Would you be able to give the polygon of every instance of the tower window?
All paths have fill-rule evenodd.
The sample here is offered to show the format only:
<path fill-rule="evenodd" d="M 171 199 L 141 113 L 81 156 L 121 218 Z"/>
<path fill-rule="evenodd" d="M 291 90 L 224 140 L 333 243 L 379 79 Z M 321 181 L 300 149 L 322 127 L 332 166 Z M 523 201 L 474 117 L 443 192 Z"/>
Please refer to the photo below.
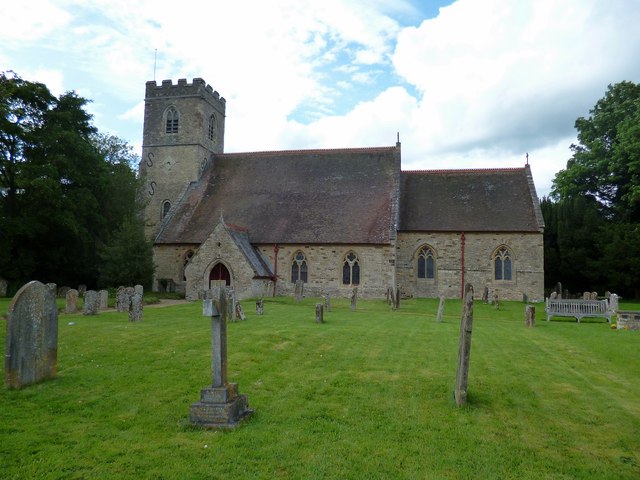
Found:
<path fill-rule="evenodd" d="M 178 133 L 179 121 L 179 114 L 175 107 L 169 107 L 166 113 L 166 133 L 170 134 L 173 133 Z"/>
<path fill-rule="evenodd" d="M 215 115 L 211 115 L 209 118 L 208 133 L 208 137 L 212 142 L 216 143 L 217 139 L 216 119 Z"/>
<path fill-rule="evenodd" d="M 435 256 L 433 250 L 430 246 L 423 246 L 419 251 L 417 259 L 417 277 L 424 279 L 435 279 Z"/>
<path fill-rule="evenodd" d="M 512 281 L 512 261 L 510 252 L 506 246 L 501 246 L 495 251 L 493 256 L 494 270 L 494 276 L 495 280 L 502 281 Z"/>
<path fill-rule="evenodd" d="M 295 255 L 292 263 L 291 272 L 291 282 L 295 283 L 299 280 L 307 284 L 308 274 L 308 269 L 306 259 L 304 254 L 299 250 Z"/>
<path fill-rule="evenodd" d="M 162 207 L 162 218 L 163 218 L 167 215 L 170 210 L 171 206 L 171 202 L 167 200 L 163 202 Z"/>
<path fill-rule="evenodd" d="M 345 285 L 359 285 L 360 274 L 360 270 L 359 261 L 357 255 L 353 252 L 349 252 L 345 257 L 343 264 L 343 274 L 342 283 Z"/>

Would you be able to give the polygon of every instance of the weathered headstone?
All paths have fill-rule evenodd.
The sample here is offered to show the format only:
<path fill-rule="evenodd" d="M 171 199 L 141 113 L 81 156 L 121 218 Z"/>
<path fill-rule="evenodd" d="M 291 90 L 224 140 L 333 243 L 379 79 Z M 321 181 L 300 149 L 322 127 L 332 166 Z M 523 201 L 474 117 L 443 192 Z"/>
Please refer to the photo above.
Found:
<path fill-rule="evenodd" d="M 7 293 L 8 286 L 8 282 L 4 278 L 0 278 L 0 297 L 5 297 Z"/>
<path fill-rule="evenodd" d="M 526 326 L 530 327 L 534 327 L 535 325 L 535 306 L 531 305 L 526 305 L 525 310 L 525 322 Z"/>
<path fill-rule="evenodd" d="M 106 310 L 108 307 L 108 291 L 106 290 L 100 290 L 99 293 L 99 309 L 102 310 Z"/>
<path fill-rule="evenodd" d="M 443 295 L 441 296 L 440 297 L 439 304 L 437 314 L 437 319 L 436 317 L 437 322 L 442 322 L 442 318 L 445 304 L 445 296 Z"/>
<path fill-rule="evenodd" d="M 328 312 L 331 311 L 331 304 L 330 293 L 327 292 L 324 296 L 324 302 L 325 308 Z"/>
<path fill-rule="evenodd" d="M 610 308 L 614 313 L 618 312 L 619 308 L 619 299 L 618 295 L 614 293 L 610 295 L 610 299 L 609 300 L 610 304 Z"/>
<path fill-rule="evenodd" d="M 455 401 L 458 406 L 464 405 L 467 400 L 468 378 L 473 320 L 473 288 L 471 284 L 466 284 L 463 309 L 460 328 L 460 339 L 456 378 L 456 384 L 454 393 Z"/>
<path fill-rule="evenodd" d="M 400 285 L 397 285 L 395 292 L 394 299 L 394 310 L 398 310 L 400 307 L 400 297 L 401 299 Z"/>
<path fill-rule="evenodd" d="M 240 302 L 238 300 L 236 303 L 236 317 L 243 321 L 246 320 L 246 316 L 243 310 L 243 308 Z"/>
<path fill-rule="evenodd" d="M 143 314 L 143 298 L 142 294 L 138 291 L 131 296 L 131 300 L 129 306 L 129 310 L 128 314 L 130 322 L 137 322 L 142 320 Z"/>
<path fill-rule="evenodd" d="M 323 304 L 321 303 L 317 303 L 315 307 L 316 317 L 316 322 L 319 323 L 324 323 L 323 316 Z"/>
<path fill-rule="evenodd" d="M 225 290 L 226 297 L 227 313 L 227 317 L 228 321 L 233 322 L 237 321 L 237 312 L 236 307 L 237 299 L 234 290 L 230 287 L 225 287 L 224 292 Z"/>
<path fill-rule="evenodd" d="M 264 311 L 264 303 L 263 299 L 259 299 L 261 300 L 256 301 L 256 314 L 259 315 L 263 315 Z"/>
<path fill-rule="evenodd" d="M 117 312 L 128 312 L 130 303 L 130 298 L 129 294 L 127 290 L 124 286 L 119 286 L 116 291 L 116 308 Z"/>
<path fill-rule="evenodd" d="M 488 304 L 489 302 L 489 289 L 486 285 L 483 290 L 482 299 L 482 303 L 484 304 Z"/>
<path fill-rule="evenodd" d="M 497 291 L 495 291 L 494 294 L 494 301 L 493 303 L 496 310 L 499 310 L 500 305 L 499 303 L 499 299 Z"/>
<path fill-rule="evenodd" d="M 85 292 L 84 298 L 83 311 L 83 315 L 98 315 L 99 299 L 98 291 L 90 290 Z"/>
<path fill-rule="evenodd" d="M 611 292 L 607 290 L 606 292 L 605 290 L 605 299 L 609 300 L 611 296 Z"/>
<path fill-rule="evenodd" d="M 84 296 L 84 295 L 87 290 L 87 289 L 86 285 L 82 284 L 80 285 L 79 285 L 77 290 L 78 290 L 80 296 Z"/>
<path fill-rule="evenodd" d="M 16 294 L 9 305 L 6 327 L 4 381 L 6 387 L 18 389 L 24 386 L 55 377 L 57 369 L 58 321 L 58 313 L 55 294 L 48 286 L 36 281 L 32 281 L 23 286 Z"/>
<path fill-rule="evenodd" d="M 356 310 L 357 302 L 357 287 L 354 287 L 351 294 L 351 303 L 350 305 L 351 311 L 355 311 Z"/>
<path fill-rule="evenodd" d="M 522 296 L 523 298 L 523 303 L 528 303 L 529 299 L 527 294 L 523 292 Z"/>
<path fill-rule="evenodd" d="M 583 300 L 590 300 L 591 298 L 591 293 L 587 291 L 586 291 L 584 292 L 583 293 Z"/>
<path fill-rule="evenodd" d="M 295 299 L 296 303 L 300 303 L 302 300 L 303 296 L 304 284 L 302 280 L 297 280 L 295 283 Z"/>
<path fill-rule="evenodd" d="M 71 288 L 67 286 L 63 286 L 58 288 L 57 297 L 60 298 L 66 298 L 66 295 L 67 293 L 70 289 Z"/>
<path fill-rule="evenodd" d="M 144 294 L 144 287 L 141 285 L 138 284 L 133 287 L 134 291 L 134 293 L 139 293 L 142 297 Z"/>
<path fill-rule="evenodd" d="M 78 297 L 78 291 L 74 289 L 71 289 L 67 291 L 65 298 L 66 303 L 65 308 L 65 313 L 70 314 L 77 313 L 78 309 L 77 307 Z"/>
<path fill-rule="evenodd" d="M 560 299 L 564 298 L 568 298 L 568 296 L 563 295 L 563 291 L 561 282 L 558 282 L 556 285 L 554 290 L 557 294 L 558 295 L 557 298 Z"/>
<path fill-rule="evenodd" d="M 248 401 L 246 395 L 238 395 L 237 384 L 227 382 L 227 347 L 226 296 L 220 288 L 211 293 L 212 298 L 204 298 L 203 303 L 203 316 L 210 317 L 212 334 L 212 386 L 201 390 L 200 401 L 190 405 L 190 421 L 194 424 L 208 428 L 233 428 L 238 426 L 239 422 L 251 414 L 252 410 L 248 409 Z"/>
<path fill-rule="evenodd" d="M 598 300 L 598 293 L 594 291 L 595 292 L 591 292 L 591 294 L 590 299 L 593 300 Z"/>
<path fill-rule="evenodd" d="M 57 293 L 57 284 L 55 283 L 47 283 L 46 285 L 51 289 L 54 294 L 54 297 Z"/>

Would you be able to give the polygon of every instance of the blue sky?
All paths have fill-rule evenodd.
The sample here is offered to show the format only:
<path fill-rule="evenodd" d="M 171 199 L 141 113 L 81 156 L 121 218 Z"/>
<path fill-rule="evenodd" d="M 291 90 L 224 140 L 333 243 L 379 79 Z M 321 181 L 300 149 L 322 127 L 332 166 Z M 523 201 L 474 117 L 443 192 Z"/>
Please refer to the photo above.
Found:
<path fill-rule="evenodd" d="M 395 144 L 397 131 L 402 143 L 403 169 L 492 168 L 523 166 L 528 151 L 539 196 L 548 194 L 554 174 L 565 166 L 575 137 L 574 123 L 603 96 L 608 84 L 628 80 L 640 83 L 640 0 L 469 0 L 443 1 L 364 0 L 256 0 L 171 2 L 152 0 L 36 0 L 0 3 L 0 70 L 13 70 L 27 80 L 45 82 L 56 95 L 72 89 L 92 102 L 89 108 L 98 129 L 118 135 L 140 149 L 145 81 L 202 77 L 227 100 L 225 148 L 228 152 L 284 149 L 383 146 Z"/>

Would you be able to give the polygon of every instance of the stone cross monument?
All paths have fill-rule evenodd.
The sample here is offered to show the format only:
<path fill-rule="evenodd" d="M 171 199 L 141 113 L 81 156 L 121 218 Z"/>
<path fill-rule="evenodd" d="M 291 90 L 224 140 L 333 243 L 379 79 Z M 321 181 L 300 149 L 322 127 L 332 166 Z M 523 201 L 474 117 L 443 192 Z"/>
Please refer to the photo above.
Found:
<path fill-rule="evenodd" d="M 246 395 L 238 395 L 237 384 L 227 382 L 227 316 L 226 293 L 221 289 L 217 288 L 212 291 L 213 298 L 204 298 L 203 303 L 203 316 L 211 317 L 212 343 L 212 386 L 201 390 L 200 401 L 190 405 L 190 419 L 192 423 L 208 428 L 236 428 L 240 421 L 254 412 L 248 408 L 248 401 Z"/>

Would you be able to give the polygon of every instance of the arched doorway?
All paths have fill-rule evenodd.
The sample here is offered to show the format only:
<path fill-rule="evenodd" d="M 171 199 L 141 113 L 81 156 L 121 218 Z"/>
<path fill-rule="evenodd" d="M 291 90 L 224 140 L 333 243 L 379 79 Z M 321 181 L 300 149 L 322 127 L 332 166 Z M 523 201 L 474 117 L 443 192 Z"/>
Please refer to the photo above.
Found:
<path fill-rule="evenodd" d="M 230 286 L 231 280 L 230 272 L 229 271 L 224 264 L 220 263 L 216 263 L 212 269 L 209 276 L 209 284 L 210 286 L 212 281 L 220 281 L 224 280 L 226 285 L 226 286 Z"/>

